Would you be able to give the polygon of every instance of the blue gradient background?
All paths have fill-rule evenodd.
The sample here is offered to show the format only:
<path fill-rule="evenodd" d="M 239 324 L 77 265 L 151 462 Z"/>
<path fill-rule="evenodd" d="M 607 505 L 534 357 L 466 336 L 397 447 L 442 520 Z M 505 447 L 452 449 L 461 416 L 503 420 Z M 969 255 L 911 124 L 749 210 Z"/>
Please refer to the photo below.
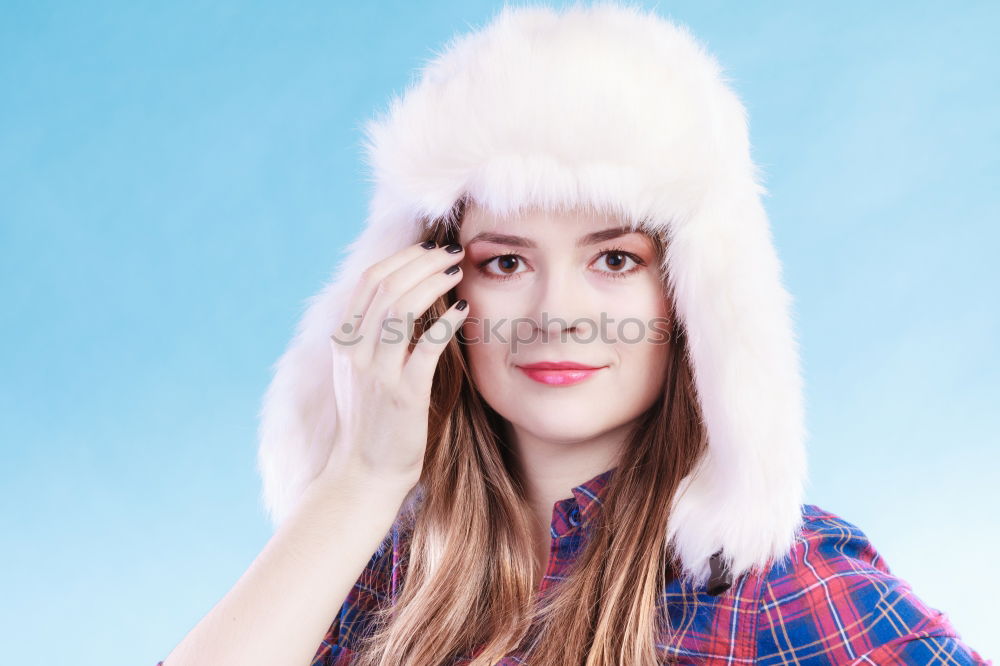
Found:
<path fill-rule="evenodd" d="M 368 192 L 360 156 L 360 127 L 453 34 L 483 24 L 501 4 L 458 0 L 447 2 L 302 3 L 294 6 L 258 3 L 3 2 L 0 30 L 0 279 L 3 300 L 0 367 L 3 602 L 0 615 L 6 664 L 150 664 L 162 658 L 235 583 L 269 538 L 255 465 L 257 411 L 271 371 L 309 297 L 321 287 L 363 222 Z M 994 40 L 1000 4 L 984 2 L 725 3 L 693 1 L 644 4 L 689 25 L 720 59 L 749 110 L 755 157 L 764 170 L 775 239 L 793 297 L 806 377 L 811 477 L 808 499 L 862 527 L 890 565 L 931 605 L 947 613 L 968 643 L 989 658 L 1000 653 L 995 611 L 997 530 L 998 332 L 997 279 L 1000 74 Z"/>

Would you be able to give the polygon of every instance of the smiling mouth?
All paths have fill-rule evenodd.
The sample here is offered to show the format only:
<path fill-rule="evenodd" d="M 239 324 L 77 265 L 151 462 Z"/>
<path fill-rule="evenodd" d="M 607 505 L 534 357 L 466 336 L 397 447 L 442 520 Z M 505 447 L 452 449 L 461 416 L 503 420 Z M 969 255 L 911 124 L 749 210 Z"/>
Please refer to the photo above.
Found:
<path fill-rule="evenodd" d="M 539 383 L 550 386 L 565 386 L 577 384 L 591 377 L 608 366 L 592 366 L 569 362 L 545 362 L 521 366 L 517 366 L 527 377 Z"/>
<path fill-rule="evenodd" d="M 546 361 L 529 364 L 521 365 L 517 367 L 534 370 L 595 370 L 605 366 L 595 366 L 569 361 Z"/>

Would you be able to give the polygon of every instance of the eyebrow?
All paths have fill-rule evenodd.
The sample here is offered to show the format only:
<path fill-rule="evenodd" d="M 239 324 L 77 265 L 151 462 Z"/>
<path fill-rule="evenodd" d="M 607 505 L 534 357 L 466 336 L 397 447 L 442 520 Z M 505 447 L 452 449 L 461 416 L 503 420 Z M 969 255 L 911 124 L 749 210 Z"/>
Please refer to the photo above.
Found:
<path fill-rule="evenodd" d="M 523 248 L 537 248 L 536 244 L 528 238 L 512 235 L 489 232 L 480 232 L 467 242 L 467 246 L 477 242 L 486 242 Z M 641 231 L 627 226 L 620 226 L 606 229 L 585 235 L 577 240 L 576 247 L 583 247 L 613 239 L 632 233 L 641 233 Z"/>

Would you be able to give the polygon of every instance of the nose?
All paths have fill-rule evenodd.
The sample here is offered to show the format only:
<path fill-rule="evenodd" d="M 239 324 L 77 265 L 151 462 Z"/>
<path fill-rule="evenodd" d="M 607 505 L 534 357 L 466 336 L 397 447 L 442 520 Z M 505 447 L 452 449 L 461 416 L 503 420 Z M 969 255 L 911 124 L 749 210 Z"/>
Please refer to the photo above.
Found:
<path fill-rule="evenodd" d="M 568 266 L 561 267 L 551 266 L 535 283 L 534 307 L 531 318 L 534 324 L 533 333 L 539 336 L 539 342 L 572 340 L 581 341 L 590 341 L 596 327 L 593 319 L 595 315 L 585 282 L 579 274 Z"/>

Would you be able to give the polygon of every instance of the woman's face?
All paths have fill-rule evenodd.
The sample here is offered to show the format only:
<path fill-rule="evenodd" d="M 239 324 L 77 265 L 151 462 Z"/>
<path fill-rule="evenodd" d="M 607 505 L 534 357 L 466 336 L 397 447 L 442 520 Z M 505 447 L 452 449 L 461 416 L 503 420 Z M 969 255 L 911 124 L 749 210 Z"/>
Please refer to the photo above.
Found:
<path fill-rule="evenodd" d="M 462 329 L 473 380 L 486 402 L 518 430 L 547 441 L 567 443 L 594 438 L 630 423 L 652 405 L 662 391 L 669 345 L 670 309 L 660 278 L 656 248 L 643 232 L 618 232 L 622 221 L 590 212 L 561 212 L 537 210 L 502 221 L 478 206 L 467 207 L 458 239 L 466 250 L 462 265 L 464 276 L 456 288 L 457 296 L 469 301 L 469 312 Z M 589 372 L 526 371 L 521 367 L 544 362 L 573 362 L 600 369 Z"/>

